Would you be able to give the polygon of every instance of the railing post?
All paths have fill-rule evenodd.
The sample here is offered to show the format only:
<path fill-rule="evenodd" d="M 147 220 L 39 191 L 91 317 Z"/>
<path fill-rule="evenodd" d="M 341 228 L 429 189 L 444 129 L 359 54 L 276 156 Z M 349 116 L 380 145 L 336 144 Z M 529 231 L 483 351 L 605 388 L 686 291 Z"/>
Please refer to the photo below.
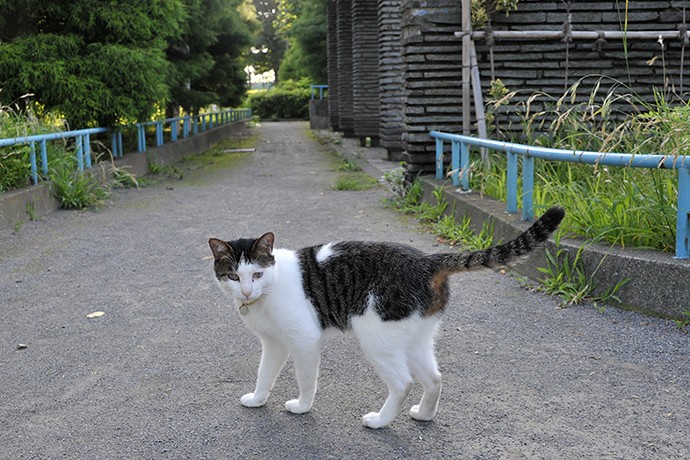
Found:
<path fill-rule="evenodd" d="M 75 137 L 76 147 L 76 153 L 77 157 L 78 169 L 79 171 L 83 171 L 84 169 L 83 146 L 82 141 L 82 136 L 77 136 Z"/>
<path fill-rule="evenodd" d="M 164 142 L 163 139 L 163 131 L 162 122 L 158 120 L 155 124 L 156 136 L 156 146 L 158 147 L 162 146 Z"/>
<path fill-rule="evenodd" d="M 524 155 L 522 158 L 522 183 L 523 187 L 522 208 L 522 219 L 526 221 L 532 220 L 534 217 L 533 196 L 534 182 L 534 158 L 528 155 Z"/>
<path fill-rule="evenodd" d="M 179 123 L 179 119 L 175 118 L 171 123 L 171 141 L 175 143 L 178 139 Z"/>
<path fill-rule="evenodd" d="M 117 141 L 117 131 L 112 131 L 111 134 L 111 150 L 113 158 L 118 158 Z"/>
<path fill-rule="evenodd" d="M 85 161 L 85 166 L 90 169 L 92 167 L 91 154 L 90 139 L 90 135 L 87 133 L 80 137 L 82 138 L 83 150 Z"/>
<path fill-rule="evenodd" d="M 469 165 L 470 155 L 469 146 L 464 142 L 460 142 L 460 171 L 462 172 L 461 183 L 461 187 L 463 191 L 469 191 Z"/>
<path fill-rule="evenodd" d="M 437 137 L 435 140 L 436 150 L 436 173 L 435 178 L 439 180 L 443 178 L 443 165 L 444 147 L 444 143 L 443 139 Z"/>
<path fill-rule="evenodd" d="M 40 143 L 41 161 L 43 174 L 47 176 L 49 172 L 48 164 L 46 140 L 41 140 Z"/>
<path fill-rule="evenodd" d="M 31 142 L 29 147 L 30 151 L 30 162 L 31 174 L 32 180 L 34 184 L 37 184 L 38 180 L 37 169 L 36 158 L 35 143 Z"/>
<path fill-rule="evenodd" d="M 507 189 L 506 192 L 507 212 L 512 214 L 517 213 L 517 193 L 518 161 L 518 154 L 508 151 L 507 154 L 507 176 L 506 185 Z"/>
<path fill-rule="evenodd" d="M 452 181 L 453 185 L 457 187 L 460 185 L 459 179 L 460 165 L 460 142 L 453 140 L 451 143 L 451 159 Z"/>
<path fill-rule="evenodd" d="M 690 237 L 689 233 L 690 227 L 690 169 L 681 166 L 678 170 L 678 191 L 677 214 L 676 245 L 676 253 L 675 258 L 680 259 L 688 259 L 690 256 Z"/>
<path fill-rule="evenodd" d="M 140 123 L 141 124 L 137 124 L 137 128 L 138 148 L 138 152 L 143 153 L 146 151 L 146 144 L 145 127 L 144 125 Z"/>

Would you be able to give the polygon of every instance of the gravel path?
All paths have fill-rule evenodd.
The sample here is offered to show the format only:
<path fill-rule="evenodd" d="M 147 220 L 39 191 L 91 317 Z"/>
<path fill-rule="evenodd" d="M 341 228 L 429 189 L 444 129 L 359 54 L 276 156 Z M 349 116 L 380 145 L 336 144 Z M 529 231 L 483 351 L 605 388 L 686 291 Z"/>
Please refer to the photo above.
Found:
<path fill-rule="evenodd" d="M 43 221 L 27 223 L 19 232 L 0 233 L 0 459 L 133 459 L 326 458 L 615 459 L 690 459 L 690 340 L 673 323 L 611 308 L 602 313 L 589 305 L 560 309 L 555 299 L 523 289 L 513 277 L 488 270 L 454 277 L 451 284 L 454 293 L 438 341 L 438 358 L 445 385 L 436 421 L 417 423 L 404 413 L 387 429 L 374 431 L 359 426 L 361 415 L 380 406 L 386 393 L 351 337 L 343 336 L 326 341 L 316 402 L 310 414 L 296 416 L 283 411 L 283 402 L 297 395 L 294 371 L 289 363 L 279 378 L 269 403 L 259 410 L 241 407 L 239 397 L 252 389 L 260 354 L 259 341 L 244 329 L 236 312 L 226 304 L 213 282 L 207 239 L 211 236 L 233 238 L 275 231 L 279 246 L 293 248 L 338 239 L 385 240 L 408 243 L 427 251 L 444 250 L 410 221 L 380 204 L 386 191 L 346 192 L 331 190 L 336 159 L 308 135 L 305 123 L 263 123 L 254 153 L 239 154 L 231 167 L 219 165 L 186 171 L 184 180 L 117 192 L 110 203 L 95 211 L 54 213 Z M 416 384 L 405 410 L 421 397 Z M 97 310 L 106 314 L 90 320 L 87 315 Z"/>

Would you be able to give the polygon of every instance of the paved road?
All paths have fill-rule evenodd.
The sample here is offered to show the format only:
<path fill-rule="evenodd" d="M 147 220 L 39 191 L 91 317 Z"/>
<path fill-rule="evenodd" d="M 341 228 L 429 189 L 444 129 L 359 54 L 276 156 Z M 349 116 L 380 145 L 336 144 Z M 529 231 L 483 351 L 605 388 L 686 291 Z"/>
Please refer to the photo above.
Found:
<path fill-rule="evenodd" d="M 349 336 L 337 337 L 325 343 L 319 390 L 312 412 L 298 417 L 282 410 L 284 401 L 297 395 L 293 369 L 288 363 L 267 405 L 259 410 L 241 407 L 238 397 L 252 389 L 260 353 L 258 343 L 213 285 L 207 240 L 211 236 L 232 238 L 276 231 L 279 246 L 294 248 L 335 239 L 389 240 L 408 243 L 427 251 L 443 250 L 409 221 L 381 205 L 385 191 L 339 192 L 329 189 L 337 173 L 327 148 L 306 135 L 305 123 L 267 123 L 258 128 L 257 152 L 238 155 L 237 160 L 186 172 L 185 180 L 117 192 L 111 202 L 97 211 L 54 213 L 45 221 L 27 223 L 19 232 L 0 232 L 0 459 L 135 459 L 328 458 L 613 459 L 690 458 L 690 338 L 671 323 L 609 308 L 602 314 L 589 305 L 559 309 L 556 300 L 521 288 L 514 278 L 490 270 L 453 277 L 453 295 L 438 342 L 438 356 L 445 386 L 436 421 L 421 424 L 403 414 L 386 430 L 372 431 L 360 426 L 361 415 L 380 406 L 386 392 Z M 420 389 L 416 386 L 406 408 L 418 401 Z M 94 310 L 106 312 L 101 318 L 87 319 Z"/>

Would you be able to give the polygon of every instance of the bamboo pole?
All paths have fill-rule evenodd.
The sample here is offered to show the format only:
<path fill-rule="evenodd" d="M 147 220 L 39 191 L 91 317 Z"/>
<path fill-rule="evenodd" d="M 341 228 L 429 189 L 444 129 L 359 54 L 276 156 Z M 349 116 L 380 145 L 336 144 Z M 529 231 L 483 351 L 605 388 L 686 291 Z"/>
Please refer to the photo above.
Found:
<path fill-rule="evenodd" d="M 470 67 L 471 61 L 470 57 L 471 39 L 470 35 L 471 31 L 471 23 L 470 0 L 462 0 L 462 29 L 463 31 L 462 40 L 462 108 L 463 134 L 470 135 L 470 124 L 471 120 L 470 113 Z"/>
<path fill-rule="evenodd" d="M 678 31 L 630 31 L 626 32 L 618 31 L 572 31 L 570 35 L 572 39 L 583 40 L 595 40 L 599 39 L 612 40 L 624 39 L 631 40 L 657 40 L 661 38 L 665 40 L 683 39 L 682 34 Z M 559 40 L 563 38 L 563 33 L 559 30 L 551 31 L 492 31 L 493 39 L 504 39 L 510 40 L 549 39 Z M 466 35 L 470 36 L 472 40 L 485 39 L 488 34 L 484 31 L 477 31 L 466 34 L 464 26 L 462 32 L 455 32 L 455 37 L 464 39 Z M 690 39 L 690 30 L 686 34 Z"/>
<path fill-rule="evenodd" d="M 480 76 L 479 71 L 475 46 L 474 42 L 472 40 L 471 45 L 470 59 L 471 57 L 471 80 L 474 100 L 475 112 L 479 136 L 483 138 L 487 138 L 487 133 L 485 115 Z M 487 149 L 482 147 L 480 150 L 480 155 L 483 162 L 488 162 L 488 154 Z"/>

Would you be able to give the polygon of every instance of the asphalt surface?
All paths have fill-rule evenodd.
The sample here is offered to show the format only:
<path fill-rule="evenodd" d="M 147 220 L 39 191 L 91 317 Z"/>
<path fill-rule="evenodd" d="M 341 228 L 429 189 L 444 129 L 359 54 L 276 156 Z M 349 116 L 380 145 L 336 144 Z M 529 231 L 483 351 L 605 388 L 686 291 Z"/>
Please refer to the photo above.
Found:
<path fill-rule="evenodd" d="M 490 270 L 454 276 L 451 282 L 453 294 L 436 346 L 445 386 L 436 420 L 424 423 L 412 420 L 406 412 L 422 395 L 417 384 L 401 415 L 389 428 L 375 431 L 360 426 L 360 416 L 380 407 L 387 393 L 350 336 L 336 337 L 325 342 L 317 397 L 311 413 L 297 416 L 284 411 L 283 402 L 298 395 L 294 372 L 288 362 L 265 408 L 251 409 L 240 406 L 239 397 L 253 388 L 261 347 L 214 285 L 207 239 L 212 236 L 230 239 L 275 231 L 278 246 L 292 248 L 343 239 L 383 240 L 407 243 L 429 252 L 446 250 L 410 220 L 383 206 L 384 188 L 360 192 L 333 191 L 337 159 L 309 135 L 305 123 L 266 123 L 258 128 L 257 151 L 209 166 L 183 164 L 184 180 L 158 183 L 138 190 L 119 190 L 103 208 L 83 212 L 57 211 L 44 220 L 25 224 L 19 231 L 0 231 L 0 459 L 193 459 L 276 458 L 315 459 L 342 458 L 375 459 L 410 458 L 493 459 L 675 459 L 690 458 L 690 338 L 673 323 L 611 308 L 597 309 L 590 305 L 560 309 L 558 300 L 523 288 L 514 277 Z M 349 146 L 377 162 L 376 151 Z M 99 310 L 104 316 L 87 318 Z"/>

